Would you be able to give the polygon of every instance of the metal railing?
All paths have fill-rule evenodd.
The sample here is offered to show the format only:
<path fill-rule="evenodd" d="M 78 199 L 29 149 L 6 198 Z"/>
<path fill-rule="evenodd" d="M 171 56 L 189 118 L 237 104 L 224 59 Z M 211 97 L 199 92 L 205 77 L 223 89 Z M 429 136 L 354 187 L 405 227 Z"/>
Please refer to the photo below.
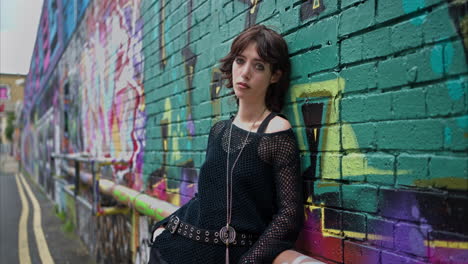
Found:
<path fill-rule="evenodd" d="M 72 161 L 74 162 L 74 168 L 66 167 L 60 167 L 68 173 L 66 174 L 74 175 L 74 195 L 78 196 L 80 188 L 80 182 L 92 186 L 93 207 L 93 213 L 97 215 L 102 215 L 120 213 L 124 210 L 116 207 L 100 207 L 100 195 L 103 194 L 111 196 L 118 202 L 136 210 L 141 214 L 152 218 L 158 221 L 163 219 L 179 208 L 165 201 L 160 200 L 149 195 L 116 183 L 108 179 L 101 179 L 98 171 L 102 166 L 115 165 L 119 164 L 124 165 L 128 165 L 129 161 L 106 158 L 98 158 L 92 157 L 84 153 L 64 154 L 53 153 L 51 156 L 52 168 L 56 168 L 54 164 L 57 159 Z M 85 163 L 90 165 L 91 169 L 91 173 L 80 170 L 80 163 Z"/>
<path fill-rule="evenodd" d="M 76 197 L 79 192 L 79 187 L 80 181 L 93 186 L 93 212 L 97 215 L 104 215 L 120 213 L 125 213 L 124 209 L 117 207 L 100 208 L 99 203 L 99 197 L 100 193 L 111 196 L 117 201 L 125 205 L 129 208 L 133 208 L 141 214 L 152 218 L 158 221 L 165 218 L 179 208 L 167 202 L 166 202 L 119 184 L 107 179 L 101 179 L 96 171 L 96 167 L 120 164 L 128 164 L 128 162 L 123 160 L 118 160 L 107 158 L 94 158 L 84 153 L 66 154 L 57 154 L 55 153 L 50 156 L 53 163 L 56 159 L 60 159 L 74 161 L 74 168 L 64 167 L 68 174 L 74 175 L 74 182 L 75 188 L 74 193 Z M 272 264 L 293 263 L 324 264 L 319 260 L 315 259 L 294 250 L 286 250 L 277 256 Z M 86 163 L 91 164 L 91 173 L 80 171 L 80 163 Z"/>

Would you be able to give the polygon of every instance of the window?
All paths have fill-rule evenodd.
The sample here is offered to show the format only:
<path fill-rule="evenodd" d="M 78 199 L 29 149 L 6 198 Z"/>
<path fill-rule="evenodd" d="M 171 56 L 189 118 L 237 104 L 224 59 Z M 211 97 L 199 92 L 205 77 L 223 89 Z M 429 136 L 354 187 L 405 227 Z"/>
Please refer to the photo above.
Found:
<path fill-rule="evenodd" d="M 9 86 L 4 84 L 0 84 L 0 100 L 9 100 L 10 98 L 10 90 Z"/>

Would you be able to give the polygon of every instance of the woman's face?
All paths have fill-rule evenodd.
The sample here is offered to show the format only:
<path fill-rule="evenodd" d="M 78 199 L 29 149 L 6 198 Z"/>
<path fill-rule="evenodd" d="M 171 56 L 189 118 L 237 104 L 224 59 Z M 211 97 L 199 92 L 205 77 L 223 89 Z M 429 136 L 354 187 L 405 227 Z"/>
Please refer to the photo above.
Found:
<path fill-rule="evenodd" d="M 281 71 L 278 71 L 274 74 L 272 74 L 270 65 L 261 59 L 257 52 L 257 44 L 253 42 L 248 45 L 234 60 L 232 67 L 232 78 L 234 91 L 239 100 L 245 100 L 249 102 L 260 102 L 264 103 L 266 92 L 270 84 L 278 81 L 281 75 Z"/>

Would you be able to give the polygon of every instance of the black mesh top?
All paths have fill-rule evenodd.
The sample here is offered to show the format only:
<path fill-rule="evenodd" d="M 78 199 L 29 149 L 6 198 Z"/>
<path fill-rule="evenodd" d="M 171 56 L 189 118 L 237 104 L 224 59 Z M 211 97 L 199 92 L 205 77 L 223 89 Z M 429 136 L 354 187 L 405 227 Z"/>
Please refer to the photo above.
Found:
<path fill-rule="evenodd" d="M 250 248 L 246 247 L 230 246 L 230 263 L 272 263 L 275 257 L 284 250 L 292 248 L 303 223 L 302 192 L 302 184 L 300 178 L 300 165 L 299 152 L 296 139 L 292 129 L 271 133 L 262 133 L 260 128 L 264 127 L 265 119 L 256 133 L 251 132 L 246 145 L 235 167 L 233 174 L 233 194 L 231 226 L 239 233 L 252 233 L 260 235 L 259 239 Z M 198 193 L 190 201 L 173 213 L 183 221 L 202 229 L 218 230 L 226 224 L 226 162 L 231 119 L 218 122 L 211 128 L 206 155 L 206 159 L 200 170 Z M 171 264 L 198 263 L 225 263 L 225 245 L 203 244 L 176 234 L 172 234 L 166 230 L 157 237 L 153 244 L 161 253 L 163 259 Z M 247 135 L 249 132 L 233 125 L 230 152 L 230 169 L 238 154 Z M 154 229 L 166 224 L 170 217 L 157 223 Z"/>

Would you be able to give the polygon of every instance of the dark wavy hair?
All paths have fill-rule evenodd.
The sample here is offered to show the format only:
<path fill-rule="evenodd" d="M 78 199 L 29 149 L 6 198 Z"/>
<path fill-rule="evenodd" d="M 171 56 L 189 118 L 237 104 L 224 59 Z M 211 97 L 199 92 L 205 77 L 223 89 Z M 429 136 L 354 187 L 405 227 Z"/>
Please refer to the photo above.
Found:
<path fill-rule="evenodd" d="M 233 88 L 232 73 L 232 66 L 235 59 L 250 43 L 257 43 L 257 52 L 261 59 L 270 64 L 272 75 L 279 69 L 282 73 L 279 82 L 270 84 L 267 90 L 265 98 L 265 106 L 271 111 L 280 113 L 284 105 L 284 99 L 290 83 L 290 78 L 291 66 L 289 58 L 288 47 L 282 36 L 275 31 L 263 25 L 255 25 L 246 29 L 237 36 L 232 43 L 230 51 L 225 57 L 220 60 L 221 64 L 220 69 L 224 80 L 227 80 L 226 87 Z"/>

